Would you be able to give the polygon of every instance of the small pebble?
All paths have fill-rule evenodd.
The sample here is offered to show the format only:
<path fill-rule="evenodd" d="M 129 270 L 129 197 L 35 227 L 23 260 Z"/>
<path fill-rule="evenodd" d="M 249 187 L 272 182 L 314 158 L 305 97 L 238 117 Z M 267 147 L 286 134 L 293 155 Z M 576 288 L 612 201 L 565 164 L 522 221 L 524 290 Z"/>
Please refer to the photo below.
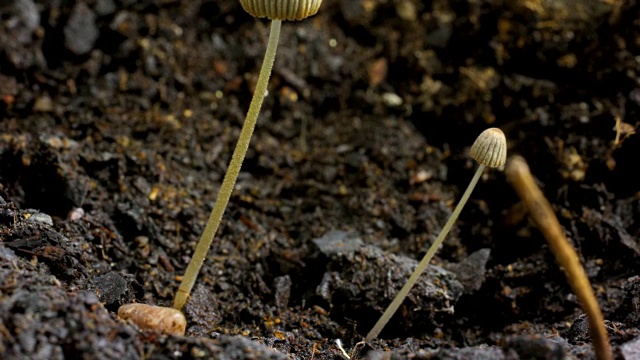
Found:
<path fill-rule="evenodd" d="M 75 207 L 77 208 L 74 208 L 68 213 L 67 218 L 68 220 L 73 221 L 77 221 L 81 219 L 85 214 L 84 210 L 80 207 Z"/>
<path fill-rule="evenodd" d="M 85 4 L 82 2 L 78 2 L 74 7 L 67 23 L 63 31 L 64 33 L 66 47 L 72 52 L 77 55 L 83 55 L 90 52 L 92 50 L 99 35 L 99 31 L 95 23 L 96 17 L 95 13 Z"/>
<path fill-rule="evenodd" d="M 118 317 L 124 320 L 130 320 L 141 329 L 147 329 L 170 335 L 183 336 L 186 330 L 186 319 L 183 313 L 173 308 L 134 303 L 122 305 L 118 310 Z"/>
<path fill-rule="evenodd" d="M 395 93 L 387 92 L 382 95 L 383 101 L 387 107 L 396 107 L 402 105 L 403 101 L 401 97 Z"/>
<path fill-rule="evenodd" d="M 53 226 L 53 222 L 52 217 L 47 214 L 43 213 L 33 213 L 29 218 L 30 221 L 38 222 L 43 223 L 50 226 Z"/>

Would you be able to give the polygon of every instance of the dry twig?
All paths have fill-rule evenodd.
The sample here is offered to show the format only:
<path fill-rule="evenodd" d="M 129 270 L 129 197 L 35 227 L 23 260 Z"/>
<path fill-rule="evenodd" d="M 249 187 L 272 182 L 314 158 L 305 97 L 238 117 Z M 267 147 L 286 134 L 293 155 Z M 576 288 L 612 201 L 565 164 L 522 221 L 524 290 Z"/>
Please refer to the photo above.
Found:
<path fill-rule="evenodd" d="M 588 278 L 576 252 L 565 236 L 560 224 L 552 209 L 550 204 L 536 184 L 525 160 L 519 156 L 514 156 L 507 164 L 506 172 L 508 179 L 526 206 L 533 220 L 546 239 L 559 264 L 563 267 L 571 287 L 578 298 L 588 318 L 593 343 L 598 360 L 612 360 L 613 358 L 609 342 L 608 334 L 605 328 L 603 316 Z"/>

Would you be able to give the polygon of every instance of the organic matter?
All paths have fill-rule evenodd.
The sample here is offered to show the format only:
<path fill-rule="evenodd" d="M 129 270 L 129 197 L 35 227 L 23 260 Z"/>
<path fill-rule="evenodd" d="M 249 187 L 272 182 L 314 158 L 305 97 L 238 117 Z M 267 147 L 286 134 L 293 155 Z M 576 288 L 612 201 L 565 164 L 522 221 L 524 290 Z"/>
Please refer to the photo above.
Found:
<path fill-rule="evenodd" d="M 603 316 L 592 288 L 578 255 L 567 239 L 562 228 L 549 203 L 537 185 L 524 158 L 515 155 L 509 162 L 506 171 L 508 178 L 527 208 L 530 215 L 547 240 L 550 247 L 560 265 L 564 270 L 571 286 L 581 303 L 589 320 L 590 332 L 598 360 L 611 360 L 613 357 Z"/>

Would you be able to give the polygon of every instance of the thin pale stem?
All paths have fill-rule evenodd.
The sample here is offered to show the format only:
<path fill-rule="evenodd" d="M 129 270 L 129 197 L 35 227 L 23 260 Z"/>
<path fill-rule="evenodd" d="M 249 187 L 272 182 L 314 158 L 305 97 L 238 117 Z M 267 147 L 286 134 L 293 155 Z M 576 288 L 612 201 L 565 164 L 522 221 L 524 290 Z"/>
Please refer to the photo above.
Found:
<path fill-rule="evenodd" d="M 253 131 L 257 122 L 260 110 L 265 96 L 277 49 L 281 25 L 281 20 L 272 20 L 271 27 L 267 48 L 255 91 L 235 149 L 232 156 L 228 169 L 222 182 L 216 202 L 192 257 L 175 297 L 173 305 L 175 309 L 181 310 L 188 299 L 197 277 L 211 245 L 233 190 L 249 145 Z"/>
<path fill-rule="evenodd" d="M 428 265 L 439 247 L 449 232 L 451 228 L 457 219 L 462 209 L 469 198 L 485 167 L 484 165 L 480 165 L 477 170 L 459 202 L 452 213 L 438 236 L 416 268 L 408 280 L 395 297 L 374 326 L 366 336 L 365 342 L 369 342 L 376 338 L 401 305 L 408 294 Z"/>

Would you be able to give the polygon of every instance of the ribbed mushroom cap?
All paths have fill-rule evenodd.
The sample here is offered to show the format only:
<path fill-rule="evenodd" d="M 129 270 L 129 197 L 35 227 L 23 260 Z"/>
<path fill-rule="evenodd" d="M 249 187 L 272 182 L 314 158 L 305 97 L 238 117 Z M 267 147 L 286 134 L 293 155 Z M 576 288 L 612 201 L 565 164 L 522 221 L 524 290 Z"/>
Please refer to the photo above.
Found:
<path fill-rule="evenodd" d="M 507 149 L 506 137 L 500 129 L 496 128 L 489 128 L 481 133 L 472 145 L 470 152 L 471 157 L 481 164 L 490 167 L 499 167 L 504 165 L 506 161 Z"/>
<path fill-rule="evenodd" d="M 301 20 L 316 14 L 321 4 L 322 0 L 240 0 L 240 2 L 245 11 L 257 18 L 267 17 L 271 20 Z"/>

